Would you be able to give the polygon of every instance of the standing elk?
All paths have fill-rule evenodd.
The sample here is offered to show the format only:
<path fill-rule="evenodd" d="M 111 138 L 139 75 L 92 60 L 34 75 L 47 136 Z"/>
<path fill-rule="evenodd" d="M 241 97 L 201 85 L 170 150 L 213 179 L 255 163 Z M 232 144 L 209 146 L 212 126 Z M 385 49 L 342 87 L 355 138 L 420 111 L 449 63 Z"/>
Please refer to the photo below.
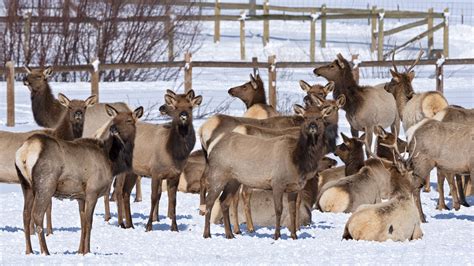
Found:
<path fill-rule="evenodd" d="M 73 140 L 82 136 L 84 119 L 87 110 L 96 103 L 96 96 L 91 96 L 84 101 L 80 100 L 70 100 L 65 96 L 59 92 L 58 98 L 59 103 L 65 106 L 67 111 L 62 116 L 59 122 L 54 129 L 50 129 L 36 130 L 28 132 L 14 132 L 0 131 L 0 160 L 0 183 L 21 183 L 14 167 L 15 161 L 15 152 L 29 137 L 37 133 L 48 134 L 57 138 L 67 140 Z M 47 235 L 53 234 L 51 219 L 51 203 L 47 210 Z"/>
<path fill-rule="evenodd" d="M 424 182 L 424 177 L 430 174 L 431 170 L 435 167 L 446 173 L 469 174 L 471 177 L 471 182 L 474 175 L 474 129 L 473 125 L 464 125 L 459 123 L 445 122 L 441 122 L 434 119 L 426 118 L 409 128 L 406 134 L 410 150 L 410 153 L 414 153 L 418 156 L 413 157 L 414 177 L 414 189 L 413 191 L 415 199 L 422 222 L 426 222 L 421 205 L 420 194 L 420 190 L 423 186 Z M 453 191 L 453 197 L 457 192 Z"/>
<path fill-rule="evenodd" d="M 31 214 L 34 220 L 42 254 L 49 255 L 43 229 L 43 221 L 44 213 L 52 197 L 74 199 L 78 200 L 81 220 L 81 238 L 78 253 L 85 254 L 90 253 L 90 239 L 94 209 L 97 202 L 98 197 L 107 195 L 114 176 L 131 170 L 136 128 L 136 121 L 143 115 L 143 108 L 139 107 L 133 112 L 120 112 L 109 105 L 105 105 L 107 114 L 114 119 L 105 125 L 102 139 L 83 138 L 72 141 L 67 141 L 43 134 L 36 134 L 30 137 L 16 152 L 15 164 L 21 183 L 25 200 L 24 204 L 23 221 L 26 243 L 26 254 L 32 253 L 32 249 L 29 228 Z"/>
<path fill-rule="evenodd" d="M 207 147 L 209 170 L 208 180 L 209 184 L 209 192 L 206 199 L 206 210 L 204 236 L 206 238 L 210 237 L 210 221 L 212 206 L 221 193 L 220 200 L 223 213 L 226 237 L 230 239 L 234 237 L 230 227 L 229 209 L 230 201 L 238 189 L 240 184 L 255 188 L 265 189 L 273 191 L 276 220 L 275 239 L 280 238 L 280 228 L 282 209 L 282 200 L 284 192 L 288 193 L 288 200 L 291 218 L 291 238 L 296 239 L 296 202 L 297 192 L 303 189 L 307 180 L 314 177 L 318 167 L 318 162 L 322 159 L 328 136 L 324 124 L 325 110 L 321 111 L 315 107 L 305 109 L 298 105 L 294 105 L 295 113 L 303 118 L 300 134 L 298 138 L 284 136 L 268 139 L 252 136 L 248 136 L 233 132 L 222 133 Z"/>
<path fill-rule="evenodd" d="M 345 226 L 343 235 L 343 239 L 348 239 L 374 241 L 385 241 L 390 239 L 394 241 L 400 241 L 420 239 L 423 235 L 420 224 L 421 224 L 414 201 L 412 191 L 412 172 L 410 169 L 410 157 L 406 162 L 395 160 L 389 168 L 391 193 L 388 201 L 382 203 L 362 205 L 351 215 Z"/>
<path fill-rule="evenodd" d="M 367 149 L 371 149 L 372 139 L 375 126 L 381 126 L 385 128 L 391 126 L 392 132 L 399 132 L 399 128 L 400 120 L 398 115 L 396 103 L 394 97 L 384 90 L 366 86 L 359 86 L 355 80 L 349 62 L 339 53 L 336 60 L 329 64 L 314 69 L 313 73 L 335 83 L 335 88 L 333 93 L 334 99 L 345 94 L 346 104 L 342 107 L 346 112 L 346 117 L 350 124 L 352 129 L 359 131 L 363 131 L 366 133 Z"/>

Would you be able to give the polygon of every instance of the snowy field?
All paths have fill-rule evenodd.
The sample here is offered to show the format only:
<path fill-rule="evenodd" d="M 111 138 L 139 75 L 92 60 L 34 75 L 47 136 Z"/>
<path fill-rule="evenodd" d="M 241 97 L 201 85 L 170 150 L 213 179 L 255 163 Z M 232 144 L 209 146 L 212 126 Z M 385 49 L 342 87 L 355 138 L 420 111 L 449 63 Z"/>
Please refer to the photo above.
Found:
<path fill-rule="evenodd" d="M 471 264 L 474 259 L 474 208 L 461 207 L 460 211 L 439 211 L 435 209 L 438 197 L 434 170 L 431 176 L 432 192 L 422 194 L 422 200 L 428 223 L 422 225 L 424 236 L 422 240 L 400 243 L 390 242 L 341 241 L 344 226 L 350 214 L 330 214 L 313 211 L 313 223 L 298 232 L 299 239 L 295 241 L 288 239 L 289 233 L 287 229 L 282 230 L 283 239 L 276 241 L 272 239 L 274 227 L 259 227 L 252 235 L 245 232 L 232 240 L 225 239 L 223 225 L 211 225 L 212 239 L 203 239 L 204 218 L 198 215 L 199 199 L 197 195 L 178 193 L 177 208 L 179 233 L 170 232 L 170 220 L 164 216 L 167 206 L 167 197 L 165 192 L 160 203 L 160 222 L 154 223 L 153 232 L 144 232 L 150 206 L 150 179 L 145 178 L 142 184 L 144 202 L 131 204 L 135 229 L 124 230 L 118 227 L 115 202 L 111 205 L 112 219 L 107 223 L 103 221 L 104 211 L 103 200 L 99 200 L 95 213 L 91 241 L 91 254 L 80 256 L 76 254 L 80 235 L 80 223 L 76 202 L 53 200 L 53 235 L 46 238 L 52 256 L 24 255 L 25 245 L 22 224 L 23 195 L 19 186 L 0 184 L 0 264 L 157 264 L 175 263 L 188 264 L 353 264 L 443 264 L 462 265 Z M 252 37 L 247 39 L 247 57 L 258 56 L 260 61 L 266 61 L 269 54 L 276 54 L 279 61 L 292 60 L 306 61 L 308 57 L 309 24 L 297 22 L 271 24 L 271 35 L 276 36 L 266 48 L 262 48 L 261 39 L 257 37 L 261 32 L 261 24 L 247 23 L 247 34 Z M 193 86 L 197 93 L 203 95 L 205 104 L 210 110 L 223 102 L 231 101 L 227 114 L 241 115 L 245 109 L 241 101 L 228 99 L 227 88 L 245 83 L 251 70 L 233 69 L 194 69 L 193 74 Z M 177 82 L 144 82 L 100 83 L 100 100 L 104 102 L 115 101 L 126 101 L 132 108 L 142 104 L 145 108 L 163 102 L 163 94 L 166 89 L 183 90 L 180 77 Z M 361 60 L 372 60 L 367 41 L 369 32 L 368 26 L 328 23 L 328 49 L 317 49 L 317 60 L 332 60 L 337 52 L 342 52 L 347 58 L 351 53 L 359 53 Z M 203 47 L 193 56 L 193 60 L 240 60 L 238 38 L 233 38 L 238 32 L 238 23 L 223 23 L 221 44 L 212 44 L 212 26 L 205 23 L 203 33 Z M 474 90 L 473 67 L 455 66 L 445 69 L 445 95 L 450 103 L 474 109 Z M 303 94 L 296 81 L 303 79 L 311 83 L 326 83 L 323 79 L 314 77 L 311 69 L 279 70 L 277 86 L 280 108 L 285 109 L 293 103 L 301 103 Z M 4 83 L 0 83 L 0 130 L 25 131 L 37 128 L 32 117 L 28 90 L 20 82 L 16 82 L 16 113 L 17 125 L 14 129 L 5 127 L 6 109 Z M 474 57 L 474 27 L 454 25 L 450 28 L 451 42 L 450 46 L 451 58 Z M 85 99 L 90 94 L 90 85 L 86 83 L 52 83 L 53 93 L 64 92 L 68 97 Z M 416 67 L 417 75 L 413 84 L 415 91 L 435 90 L 434 71 L 432 67 Z M 389 77 L 377 78 L 378 73 L 363 70 L 360 84 L 373 85 L 389 81 Z M 340 119 L 340 131 L 350 134 L 348 124 L 341 110 Z M 398 36 L 397 43 L 401 43 L 421 31 L 414 30 Z M 400 59 L 415 56 L 416 49 L 409 50 L 400 53 Z M 39 248 L 37 238 L 32 236 L 33 251 L 39 254 Z M 435 34 L 435 45 L 441 45 L 441 35 Z M 201 125 L 204 120 L 195 120 L 195 128 Z M 266 70 L 262 68 L 262 77 L 266 81 Z M 452 206 L 451 197 L 447 196 L 447 205 Z M 474 206 L 474 197 L 469 197 L 468 202 Z M 379 73 L 388 73 L 388 69 L 380 69 Z M 163 123 L 161 118 L 151 123 Z M 284 38 L 291 35 L 291 39 Z"/>

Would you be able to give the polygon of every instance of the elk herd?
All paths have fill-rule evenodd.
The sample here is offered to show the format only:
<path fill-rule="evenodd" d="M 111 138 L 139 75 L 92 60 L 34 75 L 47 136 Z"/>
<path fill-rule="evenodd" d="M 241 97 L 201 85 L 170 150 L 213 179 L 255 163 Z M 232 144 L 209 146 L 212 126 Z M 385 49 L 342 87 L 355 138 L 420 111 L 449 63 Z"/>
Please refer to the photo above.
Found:
<path fill-rule="evenodd" d="M 267 104 L 263 82 L 259 74 L 250 75 L 250 81 L 228 90 L 229 95 L 241 99 L 247 108 L 242 117 L 217 114 L 207 119 L 197 131 L 193 126 L 193 110 L 204 101 L 191 90 L 183 94 L 166 91 L 160 113 L 171 118 L 171 122 L 158 124 L 140 121 L 144 111 L 141 106 L 132 111 L 125 103 L 98 103 L 94 95 L 84 100 L 71 100 L 61 93 L 55 98 L 48 83 L 52 68 L 27 69 L 27 74 L 23 81 L 30 91 L 34 121 L 45 129 L 28 132 L 0 132 L 0 183 L 20 183 L 24 197 L 23 222 L 27 254 L 33 253 L 30 234 L 37 234 L 42 254 L 49 254 L 42 222 L 47 215 L 46 235 L 52 234 L 52 197 L 78 200 L 81 231 L 78 253 L 85 254 L 91 251 L 90 239 L 94 211 L 98 198 L 104 196 L 105 220 L 110 219 L 109 198 L 117 202 L 118 224 L 124 228 L 133 228 L 131 205 L 132 188 L 136 186 L 136 202 L 141 200 L 141 177 L 151 177 L 151 206 L 145 229 L 151 231 L 153 222 L 159 220 L 158 211 L 162 190 L 166 187 L 168 199 L 168 216 L 171 220 L 171 231 L 179 231 L 176 217 L 177 191 L 199 194 L 199 213 L 205 217 L 204 238 L 211 237 L 211 223 L 223 223 L 226 239 L 241 233 L 240 225 L 243 220 L 249 233 L 257 226 L 275 226 L 274 239 L 280 239 L 282 226 L 288 226 L 291 238 L 296 239 L 299 226 L 311 224 L 312 211 L 352 213 L 341 233 L 343 239 L 382 241 L 388 240 L 401 241 L 419 239 L 423 236 L 420 224 L 426 221 L 422 208 L 420 193 L 424 185 L 428 189 L 431 169 L 437 167 L 439 199 L 437 209 L 447 209 L 443 188 L 444 178 L 448 181 L 454 209 L 467 205 L 466 196 L 471 195 L 474 172 L 474 110 L 450 105 L 441 93 L 433 91 L 418 93 L 413 90 L 414 68 L 421 56 L 421 52 L 410 67 L 401 72 L 393 65 L 390 82 L 374 86 L 360 86 L 354 78 L 351 65 L 340 53 L 332 63 L 317 67 L 313 72 L 329 81 L 326 85 L 312 85 L 300 80 L 299 85 L 306 94 L 301 104 L 293 104 L 294 115 L 280 115 L 274 106 Z M 343 109 L 351 128 L 351 137 L 338 131 L 339 109 Z M 407 141 L 399 138 L 401 122 Z M 344 164 L 340 166 L 329 154 L 337 156 Z M 197 137 L 202 149 L 193 151 Z M 335 142 L 340 135 L 342 144 Z M 331 93 L 334 99 L 326 98 Z"/>

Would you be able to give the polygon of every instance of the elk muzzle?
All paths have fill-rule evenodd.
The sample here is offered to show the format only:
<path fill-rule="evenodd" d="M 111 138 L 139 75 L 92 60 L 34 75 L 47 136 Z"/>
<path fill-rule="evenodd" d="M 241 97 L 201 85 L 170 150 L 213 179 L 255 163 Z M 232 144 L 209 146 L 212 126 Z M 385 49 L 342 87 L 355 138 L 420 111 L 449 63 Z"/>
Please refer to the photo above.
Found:
<path fill-rule="evenodd" d="M 184 124 L 186 124 L 189 118 L 189 114 L 188 113 L 183 111 L 183 112 L 180 113 L 179 116 L 180 121 Z"/>
<path fill-rule="evenodd" d="M 74 114 L 74 120 L 79 121 L 83 120 L 84 116 L 83 112 L 81 111 L 76 111 Z"/>
<path fill-rule="evenodd" d="M 314 135 L 318 133 L 318 127 L 316 123 L 312 122 L 308 125 L 308 133 L 312 135 Z"/>

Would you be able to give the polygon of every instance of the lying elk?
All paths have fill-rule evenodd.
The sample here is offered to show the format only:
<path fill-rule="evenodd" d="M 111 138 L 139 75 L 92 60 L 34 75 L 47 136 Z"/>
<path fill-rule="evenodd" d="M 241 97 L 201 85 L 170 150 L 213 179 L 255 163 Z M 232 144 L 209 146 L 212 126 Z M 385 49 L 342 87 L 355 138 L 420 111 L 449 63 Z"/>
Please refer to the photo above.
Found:
<path fill-rule="evenodd" d="M 380 202 L 382 198 L 387 198 L 389 191 L 389 173 L 385 167 L 384 163 L 378 159 L 371 158 L 365 161 L 364 166 L 355 174 L 330 182 L 323 186 L 317 201 L 320 210 L 324 212 L 352 212 L 356 210 L 359 205 L 366 204 L 372 204 Z M 357 141 L 364 142 L 364 140 L 353 138 L 352 142 Z"/>
<path fill-rule="evenodd" d="M 280 226 L 282 210 L 282 200 L 284 192 L 288 193 L 288 200 L 291 218 L 291 238 L 296 239 L 296 202 L 297 192 L 303 189 L 307 180 L 314 177 L 318 167 L 318 163 L 323 156 L 327 136 L 324 122 L 325 110 L 321 111 L 317 107 L 305 109 L 298 105 L 294 105 L 295 113 L 303 118 L 300 135 L 297 139 L 285 136 L 267 139 L 258 137 L 244 135 L 237 133 L 223 133 L 207 148 L 209 167 L 208 177 L 209 191 L 206 201 L 206 212 L 205 227 L 203 236 L 206 238 L 210 237 L 210 221 L 212 206 L 221 193 L 220 200 L 223 213 L 226 237 L 234 238 L 230 226 L 229 209 L 230 201 L 241 184 L 254 188 L 273 190 L 276 219 L 275 239 L 280 238 Z"/>
<path fill-rule="evenodd" d="M 49 255 L 43 230 L 43 221 L 44 213 L 52 197 L 78 199 L 81 221 L 81 239 L 78 253 L 85 254 L 90 252 L 90 240 L 94 208 L 97 202 L 98 197 L 105 195 L 109 188 L 115 175 L 131 170 L 135 135 L 135 122 L 143 115 L 143 108 L 139 107 L 133 112 L 119 112 L 110 105 L 104 105 L 108 115 L 113 118 L 104 128 L 103 139 L 93 139 L 87 138 L 67 141 L 43 134 L 36 134 L 28 138 L 16 153 L 15 165 L 20 179 L 25 199 L 23 219 L 26 242 L 26 254 L 32 253 L 29 226 L 32 213 L 34 220 L 42 254 Z"/>
<path fill-rule="evenodd" d="M 250 74 L 250 81 L 245 83 L 242 85 L 234 87 L 228 90 L 230 96 L 238 98 L 243 101 L 246 106 L 247 110 L 244 115 L 244 117 L 259 119 L 263 119 L 279 115 L 273 106 L 267 104 L 263 82 L 259 74 L 254 75 Z"/>
<path fill-rule="evenodd" d="M 421 224 L 414 201 L 412 193 L 412 172 L 409 167 L 412 156 L 405 162 L 398 159 L 391 163 L 389 170 L 390 174 L 390 183 L 391 191 L 389 200 L 382 203 L 362 205 L 352 214 L 346 224 L 343 235 L 343 239 L 349 239 L 375 241 L 385 241 L 389 239 L 396 241 L 400 241 L 420 239 L 423 235 L 420 224 Z"/>
<path fill-rule="evenodd" d="M 50 135 L 60 139 L 71 140 L 81 137 L 84 123 L 84 115 L 89 108 L 96 103 L 96 96 L 91 96 L 84 101 L 80 100 L 70 100 L 65 96 L 59 92 L 58 98 L 60 103 L 66 107 L 67 112 L 63 114 L 59 122 L 54 129 L 46 129 L 20 133 L 18 132 L 14 132 L 0 131 L 0 160 L 0 183 L 21 183 L 14 167 L 16 150 L 31 136 L 37 133 L 41 133 Z M 48 206 L 47 213 L 47 235 L 52 234 L 51 213 L 51 205 Z"/>
<path fill-rule="evenodd" d="M 55 99 L 48 81 L 52 74 L 52 67 L 33 69 L 25 66 L 27 74 L 23 80 L 24 85 L 27 86 L 30 92 L 32 110 L 35 122 L 40 126 L 50 128 L 55 127 L 66 110 L 57 99 Z M 95 132 L 110 119 L 105 110 L 105 103 L 98 103 L 89 108 L 85 118 L 83 137 L 94 137 Z M 125 103 L 121 102 L 110 103 L 117 111 L 132 112 Z M 110 218 L 109 201 L 108 197 L 104 197 L 105 213 L 105 219 L 107 222 Z M 137 186 L 136 201 L 141 201 L 141 189 L 139 183 Z"/>
<path fill-rule="evenodd" d="M 350 124 L 352 129 L 365 132 L 368 145 L 369 150 L 372 143 L 372 136 L 374 131 L 374 127 L 379 125 L 385 128 L 391 126 L 393 132 L 399 132 L 399 126 L 400 122 L 395 101 L 393 97 L 387 91 L 367 86 L 359 86 L 355 80 L 349 62 L 339 53 L 336 60 L 329 64 L 314 69 L 314 73 L 318 76 L 322 76 L 328 80 L 335 82 L 335 88 L 333 93 L 334 99 L 345 94 L 346 102 L 343 108 L 346 112 L 346 117 Z M 357 134 L 353 131 L 353 136 Z"/>
<path fill-rule="evenodd" d="M 410 153 L 414 153 L 418 155 L 413 158 L 414 174 L 414 197 L 419 211 L 420 219 L 424 222 L 426 222 L 422 209 L 420 197 L 420 190 L 423 185 L 423 177 L 428 176 L 433 168 L 436 167 L 442 171 L 446 172 L 462 174 L 470 174 L 472 182 L 474 175 L 474 127 L 472 125 L 465 125 L 457 123 L 447 122 L 441 122 L 434 119 L 426 118 L 409 128 L 406 134 L 409 143 Z M 452 195 L 456 195 L 455 191 L 453 191 Z"/>

